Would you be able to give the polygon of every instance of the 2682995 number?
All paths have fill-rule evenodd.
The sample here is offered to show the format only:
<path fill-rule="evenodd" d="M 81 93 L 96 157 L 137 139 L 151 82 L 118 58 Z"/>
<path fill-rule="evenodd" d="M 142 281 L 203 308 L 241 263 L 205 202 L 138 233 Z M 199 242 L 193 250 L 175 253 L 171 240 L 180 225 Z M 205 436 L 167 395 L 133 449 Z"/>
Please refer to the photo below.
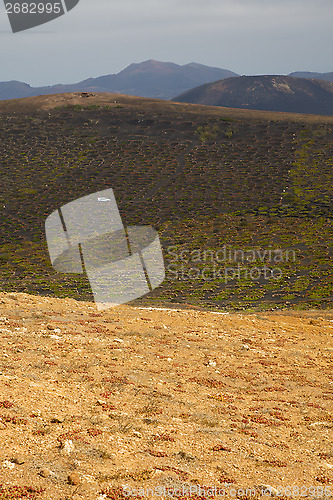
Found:
<path fill-rule="evenodd" d="M 30 3 L 26 2 L 21 4 L 16 2 L 17 3 L 6 3 L 5 6 L 7 14 L 60 14 L 62 11 L 62 7 L 60 2 L 53 3 L 33 3 L 35 2 Z"/>

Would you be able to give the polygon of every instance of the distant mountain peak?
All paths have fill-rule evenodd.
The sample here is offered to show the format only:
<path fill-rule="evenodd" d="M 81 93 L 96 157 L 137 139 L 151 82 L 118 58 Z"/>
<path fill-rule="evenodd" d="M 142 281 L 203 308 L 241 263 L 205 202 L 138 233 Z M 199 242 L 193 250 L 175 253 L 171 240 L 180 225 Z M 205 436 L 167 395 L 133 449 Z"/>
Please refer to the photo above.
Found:
<path fill-rule="evenodd" d="M 117 74 L 121 74 L 130 72 L 134 70 L 137 71 L 137 70 L 141 71 L 154 70 L 164 70 L 168 68 L 179 68 L 180 66 L 174 63 L 168 62 L 163 62 L 152 59 L 149 59 L 149 60 L 138 63 L 133 63 L 128 66 L 119 73 Z"/>
<path fill-rule="evenodd" d="M 99 85 L 103 92 L 119 92 L 124 94 L 166 99 L 170 99 L 179 93 L 194 87 L 198 85 L 233 76 L 239 76 L 232 72 L 219 68 L 213 68 L 199 64 L 193 63 L 182 66 L 178 64 L 170 62 L 162 62 L 154 59 L 150 59 L 139 63 L 132 63 L 116 75 L 108 75 L 91 80 L 91 79 L 81 82 L 81 86 L 79 90 L 84 90 L 83 86 L 89 87 L 88 91 L 94 89 L 96 92 Z"/>

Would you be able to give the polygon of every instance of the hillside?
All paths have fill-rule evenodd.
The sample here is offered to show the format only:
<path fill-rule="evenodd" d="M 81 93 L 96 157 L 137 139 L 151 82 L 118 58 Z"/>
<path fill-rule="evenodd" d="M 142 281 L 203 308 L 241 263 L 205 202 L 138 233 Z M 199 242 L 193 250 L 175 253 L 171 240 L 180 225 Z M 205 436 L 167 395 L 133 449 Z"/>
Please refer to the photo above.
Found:
<path fill-rule="evenodd" d="M 2 291 L 91 300 L 89 281 L 83 277 L 55 272 L 49 262 L 43 225 L 47 216 L 65 203 L 106 188 L 113 188 L 124 225 L 151 225 L 159 232 L 166 266 L 166 279 L 160 287 L 135 304 L 188 304 L 203 308 L 236 310 L 332 308 L 332 208 L 332 189 L 333 117 L 263 112 L 174 103 L 157 100 L 107 94 L 92 95 L 76 93 L 6 101 L 0 104 L 1 176 L 0 200 L 1 218 L 0 251 L 0 286 Z M 264 267 L 270 270 L 267 276 L 263 272 Z"/>
<path fill-rule="evenodd" d="M 0 293 L 1 395 L 0 426 L 2 439 L 0 477 L 0 497 L 5 500 L 65 500 L 119 500 L 144 498 L 142 493 L 158 487 L 156 497 L 189 499 L 201 500 L 205 498 L 253 500 L 276 498 L 284 500 L 295 498 L 327 499 L 331 497 L 333 483 L 332 414 L 332 353 L 333 314 L 328 312 L 237 314 L 202 312 L 191 309 L 155 309 L 123 306 L 97 315 L 94 304 L 13 293 Z M 221 494 L 212 496 L 212 487 Z"/>
<path fill-rule="evenodd" d="M 172 99 L 174 101 L 219 106 L 261 110 L 329 115 L 333 115 L 333 83 L 319 80 L 310 80 L 278 75 L 268 76 L 244 76 L 236 78 L 230 78 L 203 85 L 186 92 Z"/>
<path fill-rule="evenodd" d="M 182 66 L 172 63 L 167 63 L 153 60 L 149 60 L 141 63 L 132 64 L 118 73 L 87 79 L 83 81 L 71 84 L 59 84 L 51 86 L 33 87 L 25 83 L 13 81 L 9 82 L 0 82 L 0 100 L 12 99 L 33 96 L 82 91 L 89 92 L 109 92 L 155 98 L 167 99 L 201 84 L 214 81 L 218 79 L 233 77 L 238 75 L 228 70 L 211 67 L 195 63 L 190 63 Z"/>
<path fill-rule="evenodd" d="M 297 71 L 299 72 L 294 72 L 289 74 L 288 76 L 300 78 L 312 79 L 323 80 L 331 82 L 333 82 L 333 72 L 323 73 L 311 72 L 307 72 Z"/>
<path fill-rule="evenodd" d="M 25 83 L 17 81 L 9 81 L 7 82 L 0 82 L 0 100 L 14 99 L 19 98 L 23 98 L 32 95 L 33 90 L 31 86 Z"/>

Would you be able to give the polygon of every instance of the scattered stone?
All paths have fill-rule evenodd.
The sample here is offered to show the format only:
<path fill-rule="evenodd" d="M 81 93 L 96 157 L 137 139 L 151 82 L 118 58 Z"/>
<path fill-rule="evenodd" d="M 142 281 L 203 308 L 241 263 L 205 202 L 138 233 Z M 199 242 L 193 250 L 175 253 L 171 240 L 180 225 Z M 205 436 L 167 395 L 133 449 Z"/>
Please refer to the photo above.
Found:
<path fill-rule="evenodd" d="M 323 320 L 324 319 L 319 317 L 316 319 L 311 319 L 309 320 L 309 324 L 315 326 L 320 326 Z"/>
<path fill-rule="evenodd" d="M 60 447 L 63 452 L 64 453 L 69 455 L 70 453 L 74 451 L 75 447 L 72 440 L 66 440 L 63 442 L 61 442 L 61 446 Z"/>
<path fill-rule="evenodd" d="M 46 326 L 47 329 L 53 331 L 55 329 L 52 325 L 48 324 Z"/>
<path fill-rule="evenodd" d="M 31 414 L 30 416 L 35 418 L 40 417 L 41 417 L 42 413 L 40 410 L 34 410 Z"/>
<path fill-rule="evenodd" d="M 75 486 L 79 485 L 81 481 L 79 475 L 75 472 L 68 474 L 68 484 Z"/>
<path fill-rule="evenodd" d="M 51 472 L 50 469 L 46 468 L 42 468 L 39 473 L 40 476 L 46 478 L 50 477 L 51 476 Z"/>
<path fill-rule="evenodd" d="M 252 344 L 252 340 L 249 338 L 244 338 L 240 340 L 245 344 Z M 274 331 L 275 331 L 273 327 L 272 329 Z"/>
<path fill-rule="evenodd" d="M 112 455 L 106 450 L 95 448 L 94 448 L 90 450 L 89 455 L 106 460 L 109 460 L 114 458 L 113 455 Z M 86 478 L 87 480 L 87 476 L 83 476 Z"/>
<path fill-rule="evenodd" d="M 97 400 L 96 404 L 101 405 L 99 406 L 103 406 L 107 404 L 107 402 L 103 400 L 99 400 L 101 399 Z"/>
<path fill-rule="evenodd" d="M 64 417 L 56 416 L 57 417 L 53 417 L 50 421 L 52 423 L 63 423 L 65 419 Z"/>
<path fill-rule="evenodd" d="M 186 453 L 186 452 L 181 451 L 173 455 L 178 459 L 183 460 L 190 462 L 196 459 L 192 456 Z"/>
<path fill-rule="evenodd" d="M 23 465 L 21 464 L 25 463 L 25 459 L 21 456 L 19 455 L 15 455 L 14 457 L 10 459 L 10 462 L 14 463 L 12 464 Z"/>
<path fill-rule="evenodd" d="M 142 438 L 142 434 L 139 432 L 135 430 L 134 429 L 133 434 L 134 436 L 140 438 Z"/>

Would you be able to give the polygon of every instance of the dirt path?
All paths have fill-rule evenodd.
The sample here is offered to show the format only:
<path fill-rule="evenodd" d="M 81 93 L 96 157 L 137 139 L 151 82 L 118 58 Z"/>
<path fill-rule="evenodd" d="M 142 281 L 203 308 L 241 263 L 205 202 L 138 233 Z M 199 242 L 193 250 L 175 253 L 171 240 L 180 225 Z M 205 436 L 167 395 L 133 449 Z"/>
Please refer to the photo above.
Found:
<path fill-rule="evenodd" d="M 177 488 L 188 497 L 209 495 L 209 486 L 225 491 L 225 498 L 254 498 L 239 489 L 254 488 L 258 497 L 270 486 L 272 496 L 282 493 L 279 498 L 322 498 L 333 492 L 333 445 L 332 388 L 333 314 L 329 312 L 231 314 L 162 308 L 158 310 L 123 306 L 98 314 L 94 304 L 19 294 L 0 294 L 1 371 L 0 424 L 1 443 L 0 460 L 0 498 L 85 499 L 125 498 L 121 491 L 136 493 L 132 488 L 142 488 L 141 497 L 150 488 L 158 488 L 156 499 Z M 290 493 L 287 486 L 299 487 Z"/>

